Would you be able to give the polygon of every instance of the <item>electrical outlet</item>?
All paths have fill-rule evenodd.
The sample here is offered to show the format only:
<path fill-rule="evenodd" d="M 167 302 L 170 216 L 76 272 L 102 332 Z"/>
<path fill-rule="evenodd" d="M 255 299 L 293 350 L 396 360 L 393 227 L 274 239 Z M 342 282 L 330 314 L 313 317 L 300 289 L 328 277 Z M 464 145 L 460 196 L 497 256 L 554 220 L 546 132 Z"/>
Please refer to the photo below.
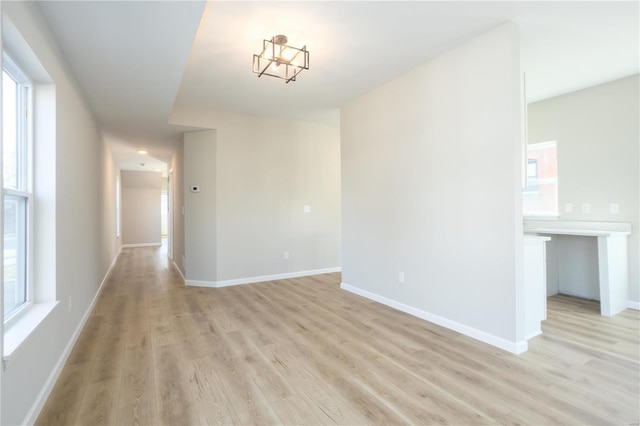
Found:
<path fill-rule="evenodd" d="M 582 206 L 582 213 L 590 213 L 590 204 L 588 203 L 583 203 Z"/>
<path fill-rule="evenodd" d="M 399 272 L 399 275 L 398 280 L 400 284 L 404 284 L 405 282 L 405 273 L 403 272 Z"/>
<path fill-rule="evenodd" d="M 566 203 L 565 206 L 565 213 L 572 213 L 573 211 L 573 204 L 571 203 Z"/>
<path fill-rule="evenodd" d="M 619 204 L 615 203 L 611 203 L 610 205 L 609 203 L 609 213 L 612 214 L 619 214 Z"/>
<path fill-rule="evenodd" d="M 286 251 L 284 252 L 284 256 L 283 256 L 285 260 L 288 260 L 289 258 L 289 253 L 290 252 Z"/>

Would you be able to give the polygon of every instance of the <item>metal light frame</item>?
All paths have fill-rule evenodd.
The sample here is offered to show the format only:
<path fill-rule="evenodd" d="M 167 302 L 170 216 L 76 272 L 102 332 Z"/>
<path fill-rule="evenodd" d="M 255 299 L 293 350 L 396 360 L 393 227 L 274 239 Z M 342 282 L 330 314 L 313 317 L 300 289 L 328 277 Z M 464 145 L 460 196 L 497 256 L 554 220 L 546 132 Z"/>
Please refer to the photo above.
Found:
<path fill-rule="evenodd" d="M 297 48 L 286 44 L 288 41 L 287 37 L 283 35 L 277 35 L 268 40 L 263 40 L 263 48 L 261 54 L 253 54 L 253 64 L 252 71 L 260 77 L 266 75 L 285 80 L 287 84 L 292 81 L 296 81 L 296 76 L 303 70 L 309 70 L 309 53 L 306 49 L 306 45 L 301 48 Z"/>

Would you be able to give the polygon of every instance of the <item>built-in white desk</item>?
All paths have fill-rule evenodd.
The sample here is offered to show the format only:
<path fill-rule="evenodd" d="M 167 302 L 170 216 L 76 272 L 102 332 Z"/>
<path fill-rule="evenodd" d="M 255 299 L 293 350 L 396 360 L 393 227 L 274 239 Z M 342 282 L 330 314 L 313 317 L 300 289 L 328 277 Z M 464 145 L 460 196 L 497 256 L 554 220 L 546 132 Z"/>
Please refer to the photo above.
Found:
<path fill-rule="evenodd" d="M 545 243 L 552 239 L 548 236 L 530 235 L 524 235 L 524 284 L 525 306 L 525 337 L 527 340 L 541 333 L 541 321 L 546 320 L 546 252 Z"/>
<path fill-rule="evenodd" d="M 545 235 L 567 235 L 596 237 L 598 250 L 599 286 L 600 293 L 601 315 L 606 316 L 612 316 L 628 308 L 628 258 L 627 237 L 631 232 L 631 224 L 618 222 L 585 222 L 563 221 L 526 221 L 524 223 L 524 232 L 528 234 Z"/>

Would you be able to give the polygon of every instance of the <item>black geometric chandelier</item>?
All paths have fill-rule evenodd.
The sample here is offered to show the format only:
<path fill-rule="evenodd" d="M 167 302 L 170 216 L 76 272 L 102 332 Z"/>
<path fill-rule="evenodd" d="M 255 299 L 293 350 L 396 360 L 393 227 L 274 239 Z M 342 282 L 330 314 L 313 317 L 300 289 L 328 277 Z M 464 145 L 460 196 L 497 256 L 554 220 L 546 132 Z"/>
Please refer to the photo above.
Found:
<path fill-rule="evenodd" d="M 296 80 L 296 76 L 303 70 L 309 70 L 309 53 L 305 46 L 298 48 L 287 45 L 288 40 L 286 36 L 282 35 L 276 35 L 270 40 L 263 40 L 263 48 L 260 54 L 254 54 L 252 71 L 258 74 L 258 77 L 265 75 L 283 79 L 288 83 Z"/>

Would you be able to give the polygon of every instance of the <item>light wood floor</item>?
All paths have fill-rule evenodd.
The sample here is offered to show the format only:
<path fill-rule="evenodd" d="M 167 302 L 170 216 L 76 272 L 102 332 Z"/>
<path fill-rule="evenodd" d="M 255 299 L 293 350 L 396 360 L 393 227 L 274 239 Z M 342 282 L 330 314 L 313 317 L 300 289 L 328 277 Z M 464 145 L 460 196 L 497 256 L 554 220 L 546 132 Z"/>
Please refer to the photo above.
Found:
<path fill-rule="evenodd" d="M 597 303 L 560 296 L 550 298 L 543 334 L 530 341 L 530 352 L 516 356 L 338 289 L 340 276 L 335 274 L 215 289 L 185 287 L 158 248 L 124 249 L 36 424 L 40 425 L 215 424 L 506 424 L 556 425 L 560 424 L 637 425 L 639 420 L 639 312 L 629 310 L 611 319 L 599 316 Z"/>

